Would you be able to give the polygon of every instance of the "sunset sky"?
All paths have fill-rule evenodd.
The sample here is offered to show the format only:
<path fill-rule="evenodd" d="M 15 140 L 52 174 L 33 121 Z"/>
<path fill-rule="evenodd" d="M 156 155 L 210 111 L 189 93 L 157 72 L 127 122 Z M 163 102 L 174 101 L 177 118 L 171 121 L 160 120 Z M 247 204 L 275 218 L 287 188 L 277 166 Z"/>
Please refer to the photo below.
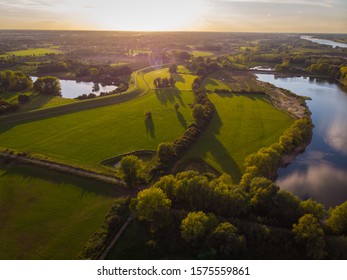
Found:
<path fill-rule="evenodd" d="M 181 31 L 198 31 L 263 32 L 288 32 L 347 33 L 347 0 L 341 0 L 209 0 L 92 0 L 9 0 L 0 0 L 0 29 L 65 29 L 110 30 Z"/>

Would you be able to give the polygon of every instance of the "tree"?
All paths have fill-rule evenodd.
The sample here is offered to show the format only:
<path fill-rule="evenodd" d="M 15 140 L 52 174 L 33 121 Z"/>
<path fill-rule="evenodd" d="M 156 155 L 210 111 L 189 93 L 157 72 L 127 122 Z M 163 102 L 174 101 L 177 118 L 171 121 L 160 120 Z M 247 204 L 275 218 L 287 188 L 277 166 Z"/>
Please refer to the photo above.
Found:
<path fill-rule="evenodd" d="M 165 164 L 169 164 L 172 163 L 175 157 L 175 152 L 174 147 L 172 143 L 168 142 L 169 143 L 160 143 L 157 150 L 158 157 L 160 162 Z"/>
<path fill-rule="evenodd" d="M 200 122 L 201 120 L 205 118 L 205 109 L 203 105 L 199 104 L 195 104 L 192 110 L 192 115 L 196 122 Z"/>
<path fill-rule="evenodd" d="M 131 203 L 131 209 L 134 214 L 139 220 L 148 222 L 151 226 L 151 230 L 157 229 L 167 224 L 168 220 L 169 210 L 171 206 L 171 200 L 167 198 L 166 194 L 159 188 L 152 187 L 142 191 L 138 193 L 137 197 Z"/>
<path fill-rule="evenodd" d="M 311 214 L 306 214 L 299 219 L 298 223 L 293 225 L 293 232 L 295 235 L 295 239 L 298 244 L 300 248 L 304 249 L 307 258 L 312 259 L 322 259 L 325 254 L 324 249 L 325 245 L 324 238 L 324 233 L 317 219 Z"/>
<path fill-rule="evenodd" d="M 171 64 L 169 67 L 169 72 L 172 73 L 176 73 L 178 68 L 176 64 Z"/>
<path fill-rule="evenodd" d="M 303 201 L 300 202 L 300 207 L 304 214 L 311 214 L 315 216 L 318 220 L 322 219 L 327 215 L 327 211 L 324 205 L 315 201 L 310 198 L 310 199 Z"/>
<path fill-rule="evenodd" d="M 330 209 L 329 213 L 329 217 L 327 221 L 328 226 L 332 229 L 332 231 L 338 234 L 347 234 L 347 201 L 342 204 L 334 208 Z"/>
<path fill-rule="evenodd" d="M 203 241 L 215 226 L 216 222 L 216 217 L 212 214 L 206 214 L 201 211 L 197 212 L 190 212 L 186 218 L 182 220 L 181 227 L 181 235 L 184 240 L 192 244 L 193 246 L 198 245 Z"/>
<path fill-rule="evenodd" d="M 228 222 L 224 222 L 219 224 L 212 233 L 209 238 L 209 246 L 215 250 L 216 257 L 220 259 L 230 259 L 231 257 L 236 258 L 240 256 L 245 247 L 244 238 L 237 234 L 237 228 Z"/>
<path fill-rule="evenodd" d="M 28 95 L 22 94 L 24 95 L 18 95 L 18 101 L 20 104 L 24 104 L 29 102 L 30 101 L 30 97 Z"/>
<path fill-rule="evenodd" d="M 125 156 L 120 160 L 118 170 L 120 177 L 124 180 L 128 187 L 132 188 L 136 185 L 139 179 L 141 171 L 142 171 L 142 161 L 135 156 L 133 155 L 127 155 L 129 156 Z"/>
<path fill-rule="evenodd" d="M 44 76 L 46 77 L 41 77 L 37 79 L 34 83 L 34 90 L 40 94 L 44 94 L 51 95 L 61 96 L 61 87 L 59 79 L 55 77 L 51 76 Z"/>
<path fill-rule="evenodd" d="M 275 183 L 268 179 L 263 177 L 256 177 L 252 179 L 250 186 L 250 190 L 251 198 L 250 203 L 252 207 L 254 207 L 255 211 L 261 214 L 267 214 L 272 212 L 270 211 L 274 209 L 276 195 L 279 189 L 279 188 Z"/>

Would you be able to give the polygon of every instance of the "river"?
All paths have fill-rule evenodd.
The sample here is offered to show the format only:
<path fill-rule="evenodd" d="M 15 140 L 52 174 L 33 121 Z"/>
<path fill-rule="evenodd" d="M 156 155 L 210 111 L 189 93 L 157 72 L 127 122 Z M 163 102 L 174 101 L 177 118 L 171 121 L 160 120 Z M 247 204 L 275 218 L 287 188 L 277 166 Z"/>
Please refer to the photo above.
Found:
<path fill-rule="evenodd" d="M 109 86 L 104 86 L 98 83 L 88 82 L 78 82 L 74 80 L 66 80 L 60 79 L 62 97 L 67 98 L 75 98 L 83 94 L 87 94 L 92 93 L 98 95 L 102 92 L 109 92 L 114 90 L 118 87 L 113 85 Z M 36 81 L 37 77 L 33 76 L 31 76 L 31 77 L 34 83 Z"/>
<path fill-rule="evenodd" d="M 289 191 L 297 195 L 303 199 L 312 198 L 328 206 L 336 206 L 347 200 L 347 93 L 343 88 L 336 84 L 303 77 L 281 78 L 277 78 L 273 75 L 267 74 L 256 74 L 259 80 L 271 83 L 278 87 L 287 89 L 297 94 L 311 97 L 313 99 L 306 102 L 312 114 L 311 118 L 314 124 L 312 141 L 303 154 L 299 154 L 296 158 L 288 167 L 279 169 L 277 183 L 280 187 Z"/>
<path fill-rule="evenodd" d="M 328 45 L 333 47 L 334 48 L 338 47 L 343 48 L 347 48 L 347 44 L 343 43 L 336 42 L 331 40 L 321 39 L 314 38 L 311 36 L 302 36 L 299 38 L 306 40 L 308 40 L 312 42 L 324 45 Z"/>

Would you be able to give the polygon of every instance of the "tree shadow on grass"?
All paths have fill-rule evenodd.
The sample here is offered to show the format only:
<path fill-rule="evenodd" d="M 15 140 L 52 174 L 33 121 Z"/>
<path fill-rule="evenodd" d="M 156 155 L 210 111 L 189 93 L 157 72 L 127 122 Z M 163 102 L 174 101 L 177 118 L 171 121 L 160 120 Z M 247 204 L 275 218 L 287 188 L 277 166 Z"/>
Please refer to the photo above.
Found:
<path fill-rule="evenodd" d="M 185 80 L 180 74 L 176 73 L 170 75 L 176 80 L 174 81 L 184 83 L 185 81 Z"/>
<path fill-rule="evenodd" d="M 200 150 L 202 151 L 201 156 L 203 159 L 209 153 L 212 157 L 214 161 L 218 163 L 221 168 L 223 172 L 230 174 L 235 181 L 239 181 L 241 177 L 241 171 L 238 165 L 232 157 L 227 149 L 221 141 L 217 137 L 217 135 L 220 135 L 220 130 L 223 124 L 217 110 L 204 134 L 207 134 L 208 143 L 204 137 L 200 138 L 196 144 L 201 146 Z"/>
<path fill-rule="evenodd" d="M 151 138 L 155 139 L 155 126 L 153 121 L 152 118 L 147 118 L 145 119 L 146 133 L 148 134 L 152 137 Z"/>
<path fill-rule="evenodd" d="M 182 113 L 178 110 L 176 110 L 176 114 L 179 121 L 181 125 L 185 128 L 187 128 L 187 122 L 184 117 Z"/>
<path fill-rule="evenodd" d="M 157 89 L 155 90 L 155 94 L 158 99 L 161 103 L 162 104 L 166 106 L 169 104 L 174 104 L 178 102 L 183 107 L 185 107 L 185 105 L 181 96 L 182 94 L 176 87 L 175 88 Z"/>

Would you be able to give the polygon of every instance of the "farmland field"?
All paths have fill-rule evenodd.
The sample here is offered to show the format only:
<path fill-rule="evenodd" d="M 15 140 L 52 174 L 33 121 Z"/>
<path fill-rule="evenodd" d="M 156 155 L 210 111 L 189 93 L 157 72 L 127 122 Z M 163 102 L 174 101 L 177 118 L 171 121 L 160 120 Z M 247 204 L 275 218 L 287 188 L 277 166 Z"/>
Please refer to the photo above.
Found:
<path fill-rule="evenodd" d="M 30 49 L 15 51 L 5 53 L 3 56 L 7 56 L 11 55 L 18 56 L 43 56 L 49 54 L 58 54 L 62 53 L 62 52 L 56 49 L 46 48 L 33 48 L 35 49 Z"/>
<path fill-rule="evenodd" d="M 0 248 L 0 259 L 73 259 L 92 235 L 100 226 L 116 197 L 124 195 L 124 190 L 117 188 L 113 185 L 102 183 L 31 166 L 10 164 L 12 165 L 0 165 Z"/>
<path fill-rule="evenodd" d="M 209 95 L 210 100 L 215 104 L 216 112 L 211 121 L 207 129 L 190 150 L 186 154 L 183 160 L 192 159 L 202 159 L 220 172 L 225 172 L 231 174 L 234 180 L 238 181 L 244 171 L 244 159 L 250 154 L 256 151 L 262 147 L 266 147 L 277 141 L 285 129 L 293 123 L 293 119 L 288 115 L 279 111 L 272 106 L 265 95 L 257 94 L 218 94 L 214 93 Z"/>
<path fill-rule="evenodd" d="M 0 129 L 0 140 L 1 146 L 29 152 L 34 152 L 69 162 L 94 166 L 106 159 L 127 152 L 140 149 L 148 149 L 155 150 L 160 142 L 171 141 L 183 133 L 187 125 L 192 119 L 189 104 L 193 102 L 193 93 L 176 90 L 163 90 L 159 92 L 151 91 L 144 95 L 128 102 L 54 117 L 50 117 L 29 122 L 18 122 L 10 124 L 3 124 Z M 147 109 L 152 111 L 152 121 L 145 122 L 144 113 Z M 180 107 L 177 113 L 174 107 L 174 103 L 179 103 Z"/>

